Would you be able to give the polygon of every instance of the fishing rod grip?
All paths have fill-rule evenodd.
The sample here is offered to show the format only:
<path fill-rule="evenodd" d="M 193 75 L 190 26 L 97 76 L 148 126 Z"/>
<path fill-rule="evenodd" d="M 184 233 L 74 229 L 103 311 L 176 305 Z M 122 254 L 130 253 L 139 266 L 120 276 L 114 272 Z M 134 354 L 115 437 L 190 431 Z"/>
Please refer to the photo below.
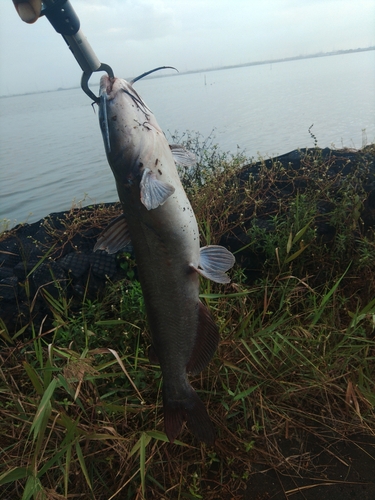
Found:
<path fill-rule="evenodd" d="M 75 35 L 62 35 L 64 39 L 84 73 L 91 73 L 96 71 L 101 67 L 101 63 L 95 54 L 91 46 L 84 35 L 80 29 Z"/>

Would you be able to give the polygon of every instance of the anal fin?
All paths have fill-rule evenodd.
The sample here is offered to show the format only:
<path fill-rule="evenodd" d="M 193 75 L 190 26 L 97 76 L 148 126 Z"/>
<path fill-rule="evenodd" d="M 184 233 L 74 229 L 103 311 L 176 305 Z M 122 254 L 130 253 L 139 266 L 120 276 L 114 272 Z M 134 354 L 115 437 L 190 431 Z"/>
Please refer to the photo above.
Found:
<path fill-rule="evenodd" d="M 189 361 L 186 367 L 187 372 L 197 376 L 208 364 L 212 358 L 217 348 L 220 338 L 218 327 L 214 322 L 207 308 L 199 301 L 198 324 L 198 328 L 194 347 Z"/>

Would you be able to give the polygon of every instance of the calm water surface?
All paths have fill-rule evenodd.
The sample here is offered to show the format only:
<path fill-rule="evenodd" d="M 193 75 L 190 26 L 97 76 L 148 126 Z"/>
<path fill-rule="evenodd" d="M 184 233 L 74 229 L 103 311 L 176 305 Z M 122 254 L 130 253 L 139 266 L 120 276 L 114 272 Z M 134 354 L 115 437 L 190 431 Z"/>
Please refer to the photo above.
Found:
<path fill-rule="evenodd" d="M 375 142 L 375 51 L 210 72 L 145 80 L 136 83 L 137 89 L 156 116 L 159 123 L 166 132 L 199 131 L 205 138 L 215 129 L 215 140 L 222 150 L 235 153 L 238 145 L 250 157 L 279 155 L 300 147 L 310 147 L 315 144 L 307 131 L 311 125 L 319 146 L 352 147 L 359 148 L 366 142 Z M 52 212 L 71 209 L 72 202 L 85 204 L 118 200 L 114 180 L 106 159 L 97 117 L 86 95 L 79 89 L 70 90 L 4 98 L 0 98 L 0 218 L 10 219 L 13 224 L 26 221 L 33 222 Z"/>

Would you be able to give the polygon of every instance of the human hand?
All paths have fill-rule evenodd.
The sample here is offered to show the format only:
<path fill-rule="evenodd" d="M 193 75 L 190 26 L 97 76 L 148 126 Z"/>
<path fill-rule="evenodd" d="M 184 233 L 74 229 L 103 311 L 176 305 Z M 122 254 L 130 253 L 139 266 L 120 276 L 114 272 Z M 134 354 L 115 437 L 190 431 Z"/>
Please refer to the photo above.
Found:
<path fill-rule="evenodd" d="M 31 24 L 37 21 L 40 15 L 42 6 L 42 0 L 13 0 L 14 5 L 21 19 L 25 22 Z"/>

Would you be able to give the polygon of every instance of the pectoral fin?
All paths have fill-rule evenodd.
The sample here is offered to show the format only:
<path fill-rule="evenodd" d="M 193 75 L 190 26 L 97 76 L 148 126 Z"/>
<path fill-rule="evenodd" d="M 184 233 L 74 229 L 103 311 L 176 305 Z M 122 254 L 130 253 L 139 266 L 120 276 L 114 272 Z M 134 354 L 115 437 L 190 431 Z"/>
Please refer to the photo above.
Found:
<path fill-rule="evenodd" d="M 110 223 L 99 236 L 96 243 L 94 247 L 94 252 L 98 250 L 106 250 L 110 254 L 115 253 L 120 250 L 128 244 L 129 244 L 131 240 L 130 235 L 125 217 L 122 213 Z"/>
<path fill-rule="evenodd" d="M 168 198 L 174 193 L 175 189 L 172 185 L 158 179 L 154 173 L 149 169 L 145 167 L 140 184 L 140 195 L 141 201 L 145 207 L 149 210 L 154 209 L 161 205 L 163 205 Z"/>
<path fill-rule="evenodd" d="M 217 245 L 209 245 L 200 249 L 200 260 L 198 268 L 194 268 L 197 272 L 206 278 L 218 283 L 229 283 L 230 279 L 225 272 L 229 270 L 235 264 L 235 258 L 233 254 L 224 247 Z"/>

